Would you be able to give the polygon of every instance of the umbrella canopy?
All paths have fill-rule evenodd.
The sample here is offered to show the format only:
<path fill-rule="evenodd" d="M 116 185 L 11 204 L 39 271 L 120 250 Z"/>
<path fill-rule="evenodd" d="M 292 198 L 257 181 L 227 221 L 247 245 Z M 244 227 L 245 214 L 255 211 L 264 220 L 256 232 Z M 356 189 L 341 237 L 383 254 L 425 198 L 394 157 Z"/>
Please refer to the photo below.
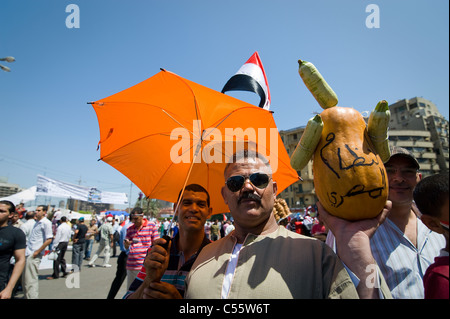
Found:
<path fill-rule="evenodd" d="M 269 160 L 274 173 L 273 178 L 278 184 L 278 193 L 299 179 L 297 173 L 290 165 L 290 160 L 278 132 L 271 112 L 195 83 L 163 69 L 161 72 L 138 84 L 113 95 L 92 103 L 97 116 L 100 130 L 100 159 L 112 166 L 131 180 L 147 197 L 176 202 L 180 191 L 188 184 L 197 183 L 207 189 L 210 195 L 213 214 L 227 212 L 228 208 L 222 199 L 221 188 L 224 184 L 224 168 L 231 155 L 245 143 L 250 143 Z"/>

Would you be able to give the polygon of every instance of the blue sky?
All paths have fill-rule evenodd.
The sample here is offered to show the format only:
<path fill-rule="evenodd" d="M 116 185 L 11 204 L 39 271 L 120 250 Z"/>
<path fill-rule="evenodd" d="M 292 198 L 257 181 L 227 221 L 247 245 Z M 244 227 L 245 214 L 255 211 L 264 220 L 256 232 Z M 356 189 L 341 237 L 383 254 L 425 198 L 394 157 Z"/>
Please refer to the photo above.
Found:
<path fill-rule="evenodd" d="M 35 185 L 37 174 L 72 183 L 97 187 L 103 190 L 130 193 L 130 181 L 109 165 L 98 160 L 99 154 L 96 149 L 99 138 L 98 122 L 93 108 L 85 102 L 98 100 L 145 80 L 163 68 L 218 91 L 254 52 L 258 51 L 266 72 L 272 97 L 271 109 L 279 129 L 283 130 L 304 125 L 320 108 L 299 77 L 297 60 L 302 59 L 313 62 L 338 95 L 340 106 L 353 107 L 361 112 L 371 110 L 381 98 L 391 103 L 400 99 L 421 96 L 434 102 L 443 116 L 449 119 L 449 2 L 445 0 L 310 0 L 285 0 L 281 1 L 259 0 L 174 0 L 170 1 L 138 0 L 68 0 L 2 0 L 0 6 L 0 57 L 15 56 L 16 63 L 3 63 L 12 69 L 10 73 L 0 71 L 0 109 L 2 116 L 2 136 L 0 140 L 0 176 L 6 176 L 10 182 L 27 188 Z M 80 12 L 80 28 L 66 28 L 66 7 L 70 4 L 78 5 Z M 380 28 L 367 28 L 366 19 L 371 13 L 365 9 L 370 3 L 379 6 Z M 252 93 L 230 94 L 253 104 L 259 104 L 259 97 Z M 132 186 L 131 201 L 135 200 L 139 190 Z"/>

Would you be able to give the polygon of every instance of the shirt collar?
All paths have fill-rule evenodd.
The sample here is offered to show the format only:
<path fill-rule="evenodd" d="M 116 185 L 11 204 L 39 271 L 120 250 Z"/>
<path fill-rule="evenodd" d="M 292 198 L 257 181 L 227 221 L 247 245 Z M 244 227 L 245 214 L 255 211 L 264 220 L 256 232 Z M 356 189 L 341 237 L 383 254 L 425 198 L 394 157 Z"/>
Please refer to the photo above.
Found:
<path fill-rule="evenodd" d="M 179 255 L 182 253 L 178 250 L 179 234 L 178 232 L 174 238 L 172 238 L 171 253 L 170 251 L 171 255 Z M 210 241 L 206 236 L 206 234 L 204 234 L 203 240 L 197 252 L 192 255 L 190 259 L 197 256 L 200 252 L 206 245 L 211 243 L 211 239 Z"/>

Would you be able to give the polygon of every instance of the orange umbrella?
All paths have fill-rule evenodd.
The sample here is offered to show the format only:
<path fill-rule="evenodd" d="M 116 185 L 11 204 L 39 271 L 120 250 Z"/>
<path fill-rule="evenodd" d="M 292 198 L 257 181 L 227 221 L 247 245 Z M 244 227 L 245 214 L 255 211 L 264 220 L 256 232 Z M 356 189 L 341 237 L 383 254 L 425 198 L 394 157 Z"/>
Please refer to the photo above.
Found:
<path fill-rule="evenodd" d="M 207 189 L 210 195 L 214 215 L 229 211 L 221 196 L 221 188 L 224 184 L 223 171 L 229 157 L 245 142 L 252 144 L 257 150 L 268 158 L 274 171 L 273 178 L 278 184 L 278 193 L 300 179 L 290 164 L 290 160 L 278 132 L 271 112 L 190 81 L 168 71 L 163 70 L 148 79 L 130 88 L 92 103 L 98 119 L 100 131 L 100 159 L 112 166 L 131 180 L 147 197 L 160 199 L 176 203 L 179 192 L 188 184 L 197 183 Z"/>

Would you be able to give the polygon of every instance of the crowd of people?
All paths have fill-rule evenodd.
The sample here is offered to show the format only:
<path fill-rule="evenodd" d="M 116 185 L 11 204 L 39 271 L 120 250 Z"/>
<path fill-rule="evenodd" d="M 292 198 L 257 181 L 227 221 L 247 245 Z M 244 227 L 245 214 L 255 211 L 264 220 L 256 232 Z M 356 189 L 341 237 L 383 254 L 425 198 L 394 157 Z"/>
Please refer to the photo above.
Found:
<path fill-rule="evenodd" d="M 17 208 L 10 202 L 0 200 L 0 298 L 12 298 L 18 286 L 24 291 L 25 299 L 39 298 L 38 275 L 39 265 L 45 252 L 51 251 L 56 253 L 50 280 L 64 276 L 73 271 L 81 271 L 82 260 L 86 260 L 89 267 L 95 267 L 99 255 L 104 257 L 101 267 L 110 268 L 110 255 L 117 256 L 116 247 L 120 249 L 117 261 L 117 268 L 107 298 L 114 299 L 126 278 L 127 292 L 124 299 L 157 298 L 215 298 L 222 299 L 243 298 L 247 299 L 262 298 L 394 298 L 398 299 L 449 298 L 449 267 L 448 224 L 449 214 L 448 173 L 422 178 L 418 161 L 406 149 L 394 148 L 390 159 L 385 165 L 389 184 L 389 197 L 384 209 L 374 218 L 352 222 L 330 215 L 318 201 L 313 213 L 292 214 L 285 201 L 277 197 L 277 183 L 271 177 L 271 168 L 264 156 L 247 153 L 235 154 L 235 160 L 226 167 L 224 173 L 226 183 L 222 190 L 222 195 L 230 210 L 231 218 L 221 221 L 213 219 L 208 192 L 200 185 L 190 183 L 180 195 L 176 222 L 148 220 L 140 207 L 134 208 L 125 220 L 117 220 L 112 216 L 105 216 L 104 220 L 93 218 L 85 226 L 83 216 L 73 225 L 63 216 L 53 213 L 51 218 L 47 214 L 47 206 L 38 206 L 34 212 L 25 212 L 21 204 Z M 65 259 L 69 243 L 72 243 L 72 269 L 68 269 Z M 98 250 L 92 254 L 93 240 L 98 240 Z"/>
<path fill-rule="evenodd" d="M 127 246 L 127 257 L 130 250 L 132 256 L 129 260 L 127 271 L 136 271 L 136 264 L 132 266 L 134 257 L 135 263 L 141 262 L 151 244 L 152 240 L 146 242 L 142 240 L 141 224 L 147 229 L 147 224 L 156 229 L 153 238 L 157 238 L 164 233 L 164 223 L 157 222 L 158 228 L 143 217 L 142 211 L 139 220 L 133 217 L 122 220 L 111 215 L 98 216 L 94 214 L 89 217 L 89 223 L 85 225 L 85 217 L 74 219 L 63 216 L 59 209 L 47 212 L 47 205 L 38 205 L 34 211 L 23 210 L 23 203 L 16 206 L 10 201 L 1 201 L 3 217 L 0 224 L 0 263 L 5 267 L 0 269 L 0 298 L 12 298 L 21 290 L 26 299 L 39 299 L 39 267 L 45 255 L 53 260 L 53 274 L 45 278 L 48 280 L 57 279 L 77 271 L 81 271 L 84 259 L 89 267 L 96 267 L 96 260 L 102 255 L 103 261 L 99 267 L 109 268 L 113 266 L 109 263 L 111 257 L 116 257 L 118 247 Z M 131 225 L 133 229 L 139 228 L 139 233 L 130 234 L 129 240 L 120 236 Z M 67 264 L 67 252 L 71 245 L 72 257 L 70 270 Z M 97 251 L 93 251 L 94 242 L 98 243 Z M 19 278 L 14 273 L 20 273 Z M 6 242 L 11 245 L 2 245 Z"/>
<path fill-rule="evenodd" d="M 273 207 L 274 216 L 278 224 L 284 226 L 289 230 L 303 235 L 316 238 L 325 241 L 328 231 L 326 227 L 318 217 L 317 211 L 317 207 L 312 205 L 303 209 L 302 212 L 292 213 L 284 199 L 280 197 L 275 199 L 274 208 Z M 215 241 L 224 237 L 231 233 L 235 228 L 233 218 L 229 219 L 225 218 L 221 220 L 217 219 L 207 220 L 205 224 L 205 229 L 206 237 L 212 241 Z"/>

